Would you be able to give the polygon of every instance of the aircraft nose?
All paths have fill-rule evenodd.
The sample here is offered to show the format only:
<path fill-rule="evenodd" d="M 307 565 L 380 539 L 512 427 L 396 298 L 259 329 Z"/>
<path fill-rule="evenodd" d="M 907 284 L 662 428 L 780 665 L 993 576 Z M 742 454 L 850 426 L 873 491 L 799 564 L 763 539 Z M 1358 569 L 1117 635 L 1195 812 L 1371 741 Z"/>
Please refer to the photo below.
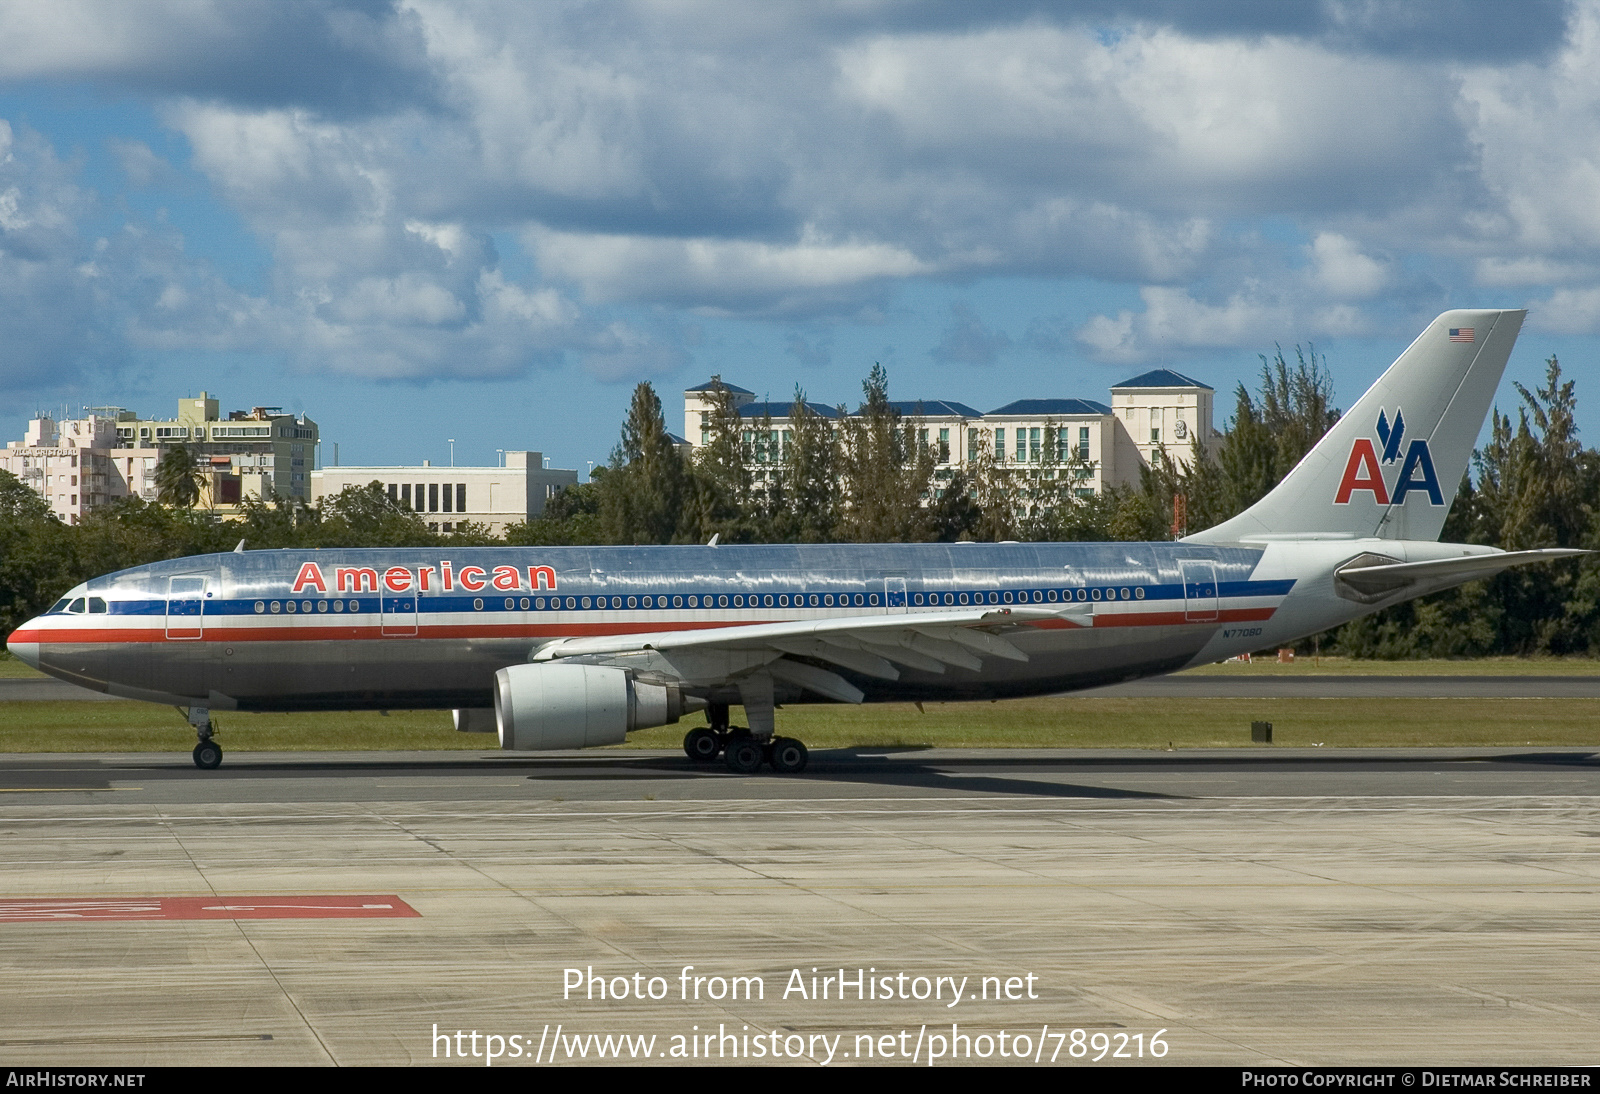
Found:
<path fill-rule="evenodd" d="M 39 669 L 39 655 L 40 643 L 36 641 L 28 641 L 20 640 L 15 637 L 7 641 L 7 648 L 10 653 L 34 669 Z M 32 629 L 31 623 L 19 628 L 19 633 L 26 634 Z"/>

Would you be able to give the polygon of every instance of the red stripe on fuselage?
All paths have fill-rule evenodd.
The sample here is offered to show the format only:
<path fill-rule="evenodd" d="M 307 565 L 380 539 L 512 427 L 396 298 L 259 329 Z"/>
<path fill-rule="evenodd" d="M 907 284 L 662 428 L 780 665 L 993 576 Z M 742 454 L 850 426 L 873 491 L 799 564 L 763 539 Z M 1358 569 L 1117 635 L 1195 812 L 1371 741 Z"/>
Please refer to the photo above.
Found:
<path fill-rule="evenodd" d="M 414 633 L 384 633 L 377 620 L 365 626 L 258 626 L 254 627 L 206 626 L 203 638 L 170 639 L 160 627 L 130 629 L 110 628 L 40 628 L 12 632 L 11 641 L 51 644 L 121 644 L 200 641 L 211 643 L 433 639 L 601 637 L 669 631 L 691 631 L 786 622 L 791 620 L 768 620 L 536 624 L 517 623 L 505 624 L 477 623 L 420 625 Z M 1093 616 L 1092 627 L 1205 625 L 1268 620 L 1274 615 L 1275 607 L 1224 609 L 1212 620 L 1189 620 L 1184 612 L 1109 612 Z M 1081 629 L 1086 625 L 1067 619 L 1028 622 L 1023 625 L 1041 629 Z M 915 614 L 907 614 L 908 625 L 914 625 Z"/>

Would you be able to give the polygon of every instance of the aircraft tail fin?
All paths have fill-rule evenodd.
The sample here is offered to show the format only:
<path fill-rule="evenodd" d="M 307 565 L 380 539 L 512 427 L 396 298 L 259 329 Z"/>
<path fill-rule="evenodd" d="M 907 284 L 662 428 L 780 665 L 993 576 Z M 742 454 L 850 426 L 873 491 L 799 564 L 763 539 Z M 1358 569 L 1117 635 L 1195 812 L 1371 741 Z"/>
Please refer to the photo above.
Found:
<path fill-rule="evenodd" d="M 1440 315 L 1269 494 L 1244 512 L 1215 527 L 1188 537 L 1195 542 L 1223 543 L 1263 537 L 1335 537 L 1434 540 L 1438 538 L 1526 313 L 1522 310 L 1454 310 Z"/>

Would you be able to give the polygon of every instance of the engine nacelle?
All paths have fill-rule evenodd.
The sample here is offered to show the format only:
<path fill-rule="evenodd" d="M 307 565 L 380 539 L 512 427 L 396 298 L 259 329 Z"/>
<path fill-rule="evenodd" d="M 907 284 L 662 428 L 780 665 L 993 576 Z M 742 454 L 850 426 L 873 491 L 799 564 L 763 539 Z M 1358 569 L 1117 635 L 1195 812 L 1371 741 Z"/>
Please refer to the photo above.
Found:
<path fill-rule="evenodd" d="M 497 733 L 497 720 L 494 708 L 455 708 L 452 713 L 454 727 L 458 732 L 479 733 Z"/>
<path fill-rule="evenodd" d="M 623 742 L 628 731 L 675 723 L 686 709 L 686 700 L 678 686 L 642 683 L 622 668 L 555 662 L 521 664 L 499 670 L 495 676 L 495 713 L 501 747 L 507 750 L 548 750 L 592 747 Z M 696 709 L 705 703 L 690 697 L 687 704 Z"/>

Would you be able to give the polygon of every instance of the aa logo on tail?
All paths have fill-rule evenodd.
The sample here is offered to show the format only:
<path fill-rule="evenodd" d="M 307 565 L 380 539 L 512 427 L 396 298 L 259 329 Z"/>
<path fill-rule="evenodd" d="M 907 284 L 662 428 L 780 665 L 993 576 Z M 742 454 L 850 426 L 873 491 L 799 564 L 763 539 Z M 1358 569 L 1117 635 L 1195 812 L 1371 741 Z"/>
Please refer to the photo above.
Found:
<path fill-rule="evenodd" d="M 1376 445 L 1372 438 L 1357 438 L 1353 444 L 1335 498 L 1335 504 L 1348 504 L 1355 492 L 1370 492 L 1379 505 L 1403 504 L 1411 492 L 1425 492 L 1430 505 L 1440 506 L 1444 504 L 1427 440 L 1422 438 L 1410 440 L 1402 462 L 1400 455 L 1405 428 L 1402 410 L 1397 408 L 1392 426 L 1381 408 L 1376 425 Z M 1385 481 L 1383 467 L 1394 465 L 1398 460 L 1399 468 L 1392 491 Z"/>

